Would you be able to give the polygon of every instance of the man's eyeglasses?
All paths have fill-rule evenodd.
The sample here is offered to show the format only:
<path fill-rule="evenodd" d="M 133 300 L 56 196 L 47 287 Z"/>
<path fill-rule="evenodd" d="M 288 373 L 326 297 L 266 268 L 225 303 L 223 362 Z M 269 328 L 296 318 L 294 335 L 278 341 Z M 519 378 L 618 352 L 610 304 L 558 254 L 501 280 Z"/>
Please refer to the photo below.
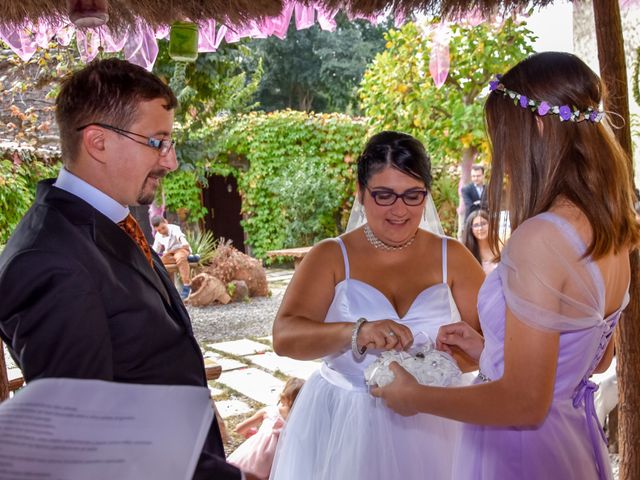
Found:
<path fill-rule="evenodd" d="M 150 137 L 109 125 L 95 122 L 83 126 L 76 129 L 76 131 L 80 131 L 92 125 L 101 127 L 115 132 L 137 143 L 147 146 L 156 150 L 159 152 L 160 156 L 166 156 L 174 145 L 175 141 L 171 139 L 159 139 L 152 137 Z M 143 142 L 129 136 L 132 135 L 145 139 L 147 142 Z"/>
<path fill-rule="evenodd" d="M 479 222 L 481 223 L 472 224 L 472 229 L 476 230 L 487 227 L 488 226 L 488 222 Z"/>
<path fill-rule="evenodd" d="M 428 192 L 426 190 L 416 189 L 408 190 L 401 194 L 395 193 L 394 191 L 386 189 L 372 190 L 366 187 L 376 204 L 380 206 L 392 206 L 400 197 L 407 206 L 418 206 L 422 204 Z"/>

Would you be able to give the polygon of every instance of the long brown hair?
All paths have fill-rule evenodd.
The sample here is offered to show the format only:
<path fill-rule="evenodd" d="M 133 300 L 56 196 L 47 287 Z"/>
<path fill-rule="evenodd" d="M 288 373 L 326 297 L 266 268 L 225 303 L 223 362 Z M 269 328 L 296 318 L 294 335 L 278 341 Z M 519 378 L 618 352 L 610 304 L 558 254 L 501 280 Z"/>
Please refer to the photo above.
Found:
<path fill-rule="evenodd" d="M 480 264 L 482 264 L 482 259 L 480 253 L 480 248 L 479 243 L 473 232 L 473 220 L 477 217 L 483 218 L 489 222 L 489 215 L 487 211 L 482 209 L 478 209 L 471 212 L 466 220 L 462 235 L 461 241 L 473 255 Z"/>
<path fill-rule="evenodd" d="M 512 231 L 529 218 L 550 209 L 555 200 L 563 197 L 578 207 L 588 219 L 592 229 L 592 241 L 584 254 L 599 258 L 611 251 L 618 252 L 622 247 L 637 245 L 640 236 L 633 209 L 633 188 L 628 169 L 629 159 L 616 140 L 606 117 L 601 123 L 561 121 L 557 115 L 541 116 L 518 106 L 507 96 L 495 92 L 490 94 L 485 105 L 485 117 L 492 150 L 492 173 L 488 189 L 490 217 L 489 240 L 493 251 L 498 252 L 500 207 L 505 183 Z M 581 111 L 591 108 L 597 109 L 604 96 L 604 86 L 596 74 L 579 58 L 569 53 L 545 52 L 533 55 L 515 66 L 501 78 L 502 84 L 508 89 L 554 106 L 568 105 Z"/>

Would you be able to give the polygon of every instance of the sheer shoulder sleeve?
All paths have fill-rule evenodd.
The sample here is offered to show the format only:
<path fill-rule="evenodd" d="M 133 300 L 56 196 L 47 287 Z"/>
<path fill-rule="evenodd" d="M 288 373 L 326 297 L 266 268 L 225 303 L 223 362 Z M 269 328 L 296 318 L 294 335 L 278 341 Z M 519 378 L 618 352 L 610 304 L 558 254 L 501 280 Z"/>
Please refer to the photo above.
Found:
<path fill-rule="evenodd" d="M 507 306 L 518 319 L 536 328 L 558 332 L 578 330 L 595 326 L 604 320 L 604 290 L 601 277 L 596 265 L 589 257 L 581 258 L 585 250 L 585 246 L 571 225 L 560 219 L 553 221 L 538 216 L 524 222 L 513 234 L 502 253 L 502 259 L 498 269 Z"/>

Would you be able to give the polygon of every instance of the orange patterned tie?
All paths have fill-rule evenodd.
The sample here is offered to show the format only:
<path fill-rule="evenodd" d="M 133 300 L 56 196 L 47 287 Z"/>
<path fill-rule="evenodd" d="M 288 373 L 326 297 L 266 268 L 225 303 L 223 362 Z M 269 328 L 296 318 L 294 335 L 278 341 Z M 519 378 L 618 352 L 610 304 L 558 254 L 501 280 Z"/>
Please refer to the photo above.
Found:
<path fill-rule="evenodd" d="M 150 247 L 139 225 L 133 216 L 130 213 L 124 220 L 118 223 L 118 224 L 131 238 L 140 248 L 144 254 L 153 269 L 153 264 Z"/>

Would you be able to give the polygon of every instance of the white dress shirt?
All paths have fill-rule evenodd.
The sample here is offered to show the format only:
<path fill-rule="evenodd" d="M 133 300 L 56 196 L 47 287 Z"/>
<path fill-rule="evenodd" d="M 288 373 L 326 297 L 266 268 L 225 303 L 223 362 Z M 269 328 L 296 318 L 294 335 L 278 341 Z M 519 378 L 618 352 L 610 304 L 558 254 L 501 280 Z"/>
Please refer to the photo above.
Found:
<path fill-rule="evenodd" d="M 190 250 L 185 234 L 183 233 L 178 225 L 171 224 L 167 224 L 168 228 L 168 235 L 163 235 L 159 232 L 155 233 L 153 248 L 157 253 L 168 253 L 180 248 L 186 248 Z"/>
<path fill-rule="evenodd" d="M 101 191 L 80 178 L 76 176 L 63 167 L 60 171 L 56 181 L 53 186 L 63 190 L 76 196 L 83 200 L 114 222 L 117 223 L 125 219 L 129 213 L 129 208 L 122 205 Z"/>

